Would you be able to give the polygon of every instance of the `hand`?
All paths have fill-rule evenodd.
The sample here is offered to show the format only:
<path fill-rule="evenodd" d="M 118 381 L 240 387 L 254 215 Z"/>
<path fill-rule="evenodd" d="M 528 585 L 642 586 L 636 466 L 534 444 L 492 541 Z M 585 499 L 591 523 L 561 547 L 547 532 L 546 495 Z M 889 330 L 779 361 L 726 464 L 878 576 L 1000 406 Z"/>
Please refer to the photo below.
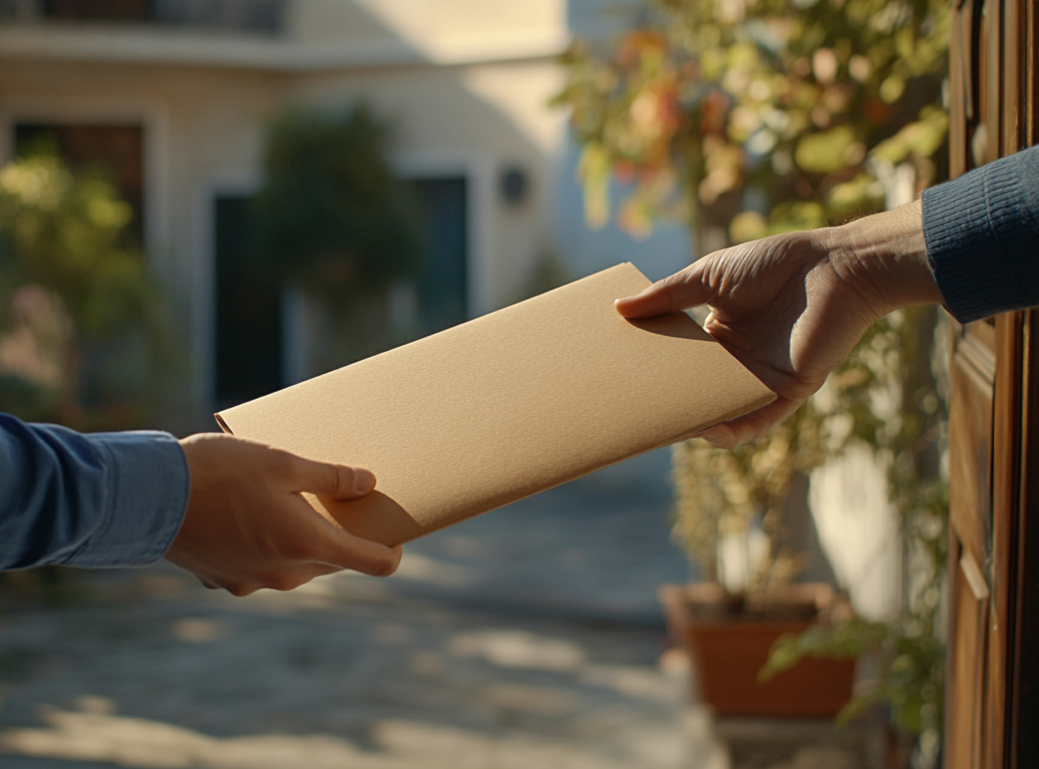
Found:
<path fill-rule="evenodd" d="M 375 478 L 370 471 L 307 460 L 269 446 L 225 435 L 212 433 L 195 435 L 180 441 L 191 471 L 191 488 L 187 512 L 181 529 L 165 558 L 196 575 L 209 588 L 223 588 L 240 597 L 265 587 L 288 591 L 324 574 L 350 569 L 377 576 L 387 576 L 396 570 L 401 556 L 401 547 L 391 548 L 350 535 L 312 508 L 299 493 L 308 491 L 342 500 L 361 498 L 375 487 Z"/>
<path fill-rule="evenodd" d="M 627 318 L 648 317 L 706 304 L 712 308 L 703 328 L 777 395 L 777 401 L 752 413 L 711 428 L 701 436 L 724 448 L 759 438 L 794 411 L 823 384 L 828 374 L 842 363 L 869 326 L 888 312 L 907 305 L 943 301 L 927 262 L 920 203 L 915 203 L 835 228 L 773 236 L 710 254 L 683 270 L 635 295 L 617 301 L 617 310 Z"/>

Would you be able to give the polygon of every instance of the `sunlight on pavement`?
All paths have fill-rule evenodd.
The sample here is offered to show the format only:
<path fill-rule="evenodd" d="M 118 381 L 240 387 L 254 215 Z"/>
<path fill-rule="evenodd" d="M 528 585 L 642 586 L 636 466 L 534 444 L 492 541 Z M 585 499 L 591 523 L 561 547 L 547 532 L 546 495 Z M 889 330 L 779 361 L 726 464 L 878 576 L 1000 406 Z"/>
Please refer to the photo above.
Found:
<path fill-rule="evenodd" d="M 173 625 L 172 629 L 174 637 L 181 641 L 191 643 L 210 643 L 222 637 L 227 631 L 224 624 L 210 620 L 198 618 L 187 618 L 176 621 Z"/>
<path fill-rule="evenodd" d="M 161 722 L 96 713 L 78 713 L 45 708 L 41 715 L 48 728 L 15 729 L 0 733 L 0 750 L 23 755 L 71 760 L 102 761 L 145 769 L 172 769 L 189 766 L 207 769 L 283 769 L 290 766 L 312 769 L 498 769 L 537 767 L 541 769 L 618 769 L 631 766 L 632 755 L 623 761 L 596 754 L 595 749 L 576 755 L 567 742 L 518 736 L 490 737 L 455 728 L 402 721 L 386 721 L 373 725 L 374 748 L 361 749 L 345 739 L 324 735 L 272 735 L 217 738 Z M 667 766 L 679 747 L 666 729 L 644 733 L 636 751 L 646 767 Z M 512 700 L 530 698 L 533 692 L 501 689 L 497 695 Z M 526 705 L 554 708 L 567 706 L 567 702 L 527 701 Z"/>
<path fill-rule="evenodd" d="M 584 662 L 585 654 L 578 645 L 569 641 L 540 637 L 529 632 L 513 630 L 481 630 L 454 635 L 448 645 L 449 650 L 458 656 L 482 658 L 494 664 L 505 667 L 565 671 L 573 670 Z"/>
<path fill-rule="evenodd" d="M 393 579 L 416 580 L 437 585 L 450 587 L 464 585 L 473 578 L 470 571 L 466 568 L 412 552 L 408 552 L 402 560 L 398 569 L 394 575 Z"/>

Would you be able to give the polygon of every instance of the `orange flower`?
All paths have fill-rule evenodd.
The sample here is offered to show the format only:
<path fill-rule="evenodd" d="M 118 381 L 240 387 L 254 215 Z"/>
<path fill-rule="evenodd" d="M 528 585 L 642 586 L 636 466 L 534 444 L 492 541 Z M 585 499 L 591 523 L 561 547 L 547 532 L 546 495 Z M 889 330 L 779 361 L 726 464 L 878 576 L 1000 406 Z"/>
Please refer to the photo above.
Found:
<path fill-rule="evenodd" d="M 628 33 L 623 39 L 618 49 L 616 57 L 618 64 L 625 69 L 634 69 L 640 64 L 643 57 L 649 53 L 661 53 L 667 49 L 667 42 L 664 34 L 656 30 L 636 29 Z"/>

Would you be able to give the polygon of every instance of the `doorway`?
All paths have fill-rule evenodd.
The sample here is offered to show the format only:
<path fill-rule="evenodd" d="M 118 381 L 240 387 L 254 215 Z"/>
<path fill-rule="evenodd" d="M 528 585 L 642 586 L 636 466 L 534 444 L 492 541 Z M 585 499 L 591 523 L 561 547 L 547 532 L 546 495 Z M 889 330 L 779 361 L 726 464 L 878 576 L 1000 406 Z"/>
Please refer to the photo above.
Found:
<path fill-rule="evenodd" d="M 424 244 L 423 265 L 416 281 L 418 325 L 421 336 L 438 332 L 466 321 L 468 317 L 469 250 L 468 183 L 465 176 L 446 176 L 440 177 L 416 178 L 409 180 L 419 212 L 423 230 Z"/>
<path fill-rule="evenodd" d="M 259 269 L 251 249 L 249 227 L 250 197 L 243 195 L 217 195 L 214 200 L 214 240 L 216 305 L 215 322 L 215 405 L 218 410 L 273 392 L 283 385 L 281 286 Z"/>

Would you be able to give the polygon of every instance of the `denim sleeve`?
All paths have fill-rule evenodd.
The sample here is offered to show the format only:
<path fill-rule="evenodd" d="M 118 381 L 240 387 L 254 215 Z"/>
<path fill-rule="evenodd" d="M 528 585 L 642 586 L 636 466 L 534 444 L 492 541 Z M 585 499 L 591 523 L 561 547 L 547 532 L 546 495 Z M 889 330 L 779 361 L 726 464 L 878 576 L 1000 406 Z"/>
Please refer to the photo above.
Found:
<path fill-rule="evenodd" d="M 190 486 L 189 471 L 183 451 L 172 436 L 159 432 L 140 432 L 81 434 L 58 426 L 29 424 L 0 413 L 0 569 L 18 569 L 50 564 L 62 564 L 81 567 L 118 567 L 143 566 L 158 560 L 171 544 L 183 520 Z"/>
<path fill-rule="evenodd" d="M 930 263 L 949 310 L 960 322 L 968 322 L 995 314 L 1039 305 L 1039 147 L 1033 147 L 975 170 L 951 182 L 926 190 L 922 198 L 924 229 Z"/>

